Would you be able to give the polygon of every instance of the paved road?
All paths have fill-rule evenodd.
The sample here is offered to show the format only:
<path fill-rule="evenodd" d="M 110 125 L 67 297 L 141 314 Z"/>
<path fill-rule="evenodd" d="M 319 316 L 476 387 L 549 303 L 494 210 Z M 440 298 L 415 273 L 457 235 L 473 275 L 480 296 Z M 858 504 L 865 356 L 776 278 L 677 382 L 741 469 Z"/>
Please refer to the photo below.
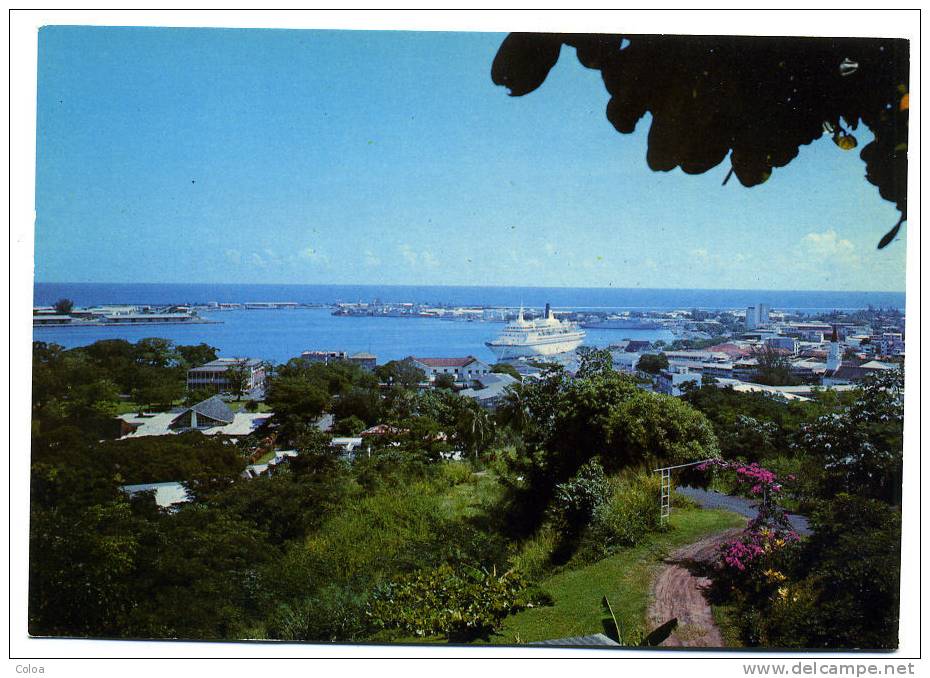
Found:
<path fill-rule="evenodd" d="M 675 488 L 677 492 L 695 501 L 704 508 L 716 508 L 728 510 L 748 518 L 753 518 L 757 515 L 756 502 L 745 498 L 727 495 L 717 492 L 685 486 Z M 794 514 L 789 514 L 789 521 L 794 529 L 802 536 L 806 536 L 812 534 L 806 517 Z"/>

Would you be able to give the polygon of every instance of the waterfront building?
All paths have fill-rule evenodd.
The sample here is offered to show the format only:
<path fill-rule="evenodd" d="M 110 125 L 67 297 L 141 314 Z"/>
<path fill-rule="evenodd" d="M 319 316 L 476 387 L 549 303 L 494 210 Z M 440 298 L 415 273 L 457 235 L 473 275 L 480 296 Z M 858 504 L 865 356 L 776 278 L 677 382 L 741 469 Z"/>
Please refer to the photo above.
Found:
<path fill-rule="evenodd" d="M 251 310 L 262 310 L 285 309 L 293 309 L 298 307 L 298 302 L 246 302 L 244 305 L 245 308 Z"/>
<path fill-rule="evenodd" d="M 414 366 L 425 372 L 430 382 L 434 381 L 439 374 L 451 374 L 457 382 L 470 382 L 483 375 L 489 374 L 491 371 L 489 366 L 473 356 L 446 358 L 416 357 L 412 356 L 408 358 Z"/>
<path fill-rule="evenodd" d="M 264 363 L 257 359 L 243 358 L 220 358 L 204 365 L 188 370 L 187 377 L 187 386 L 188 390 L 203 389 L 209 389 L 217 393 L 229 392 L 231 388 L 230 369 L 242 367 L 246 373 L 244 393 L 251 393 L 264 387 L 265 379 L 265 372 Z"/>
<path fill-rule="evenodd" d="M 162 324 L 170 324 L 189 323 L 198 320 L 196 316 L 190 313 L 116 313 L 118 314 L 107 315 L 102 318 L 103 322 L 110 325 Z"/>
<path fill-rule="evenodd" d="M 301 353 L 301 358 L 307 362 L 328 364 L 329 363 L 347 360 L 349 355 L 344 351 L 333 351 L 313 350 L 311 351 L 305 351 Z"/>
<path fill-rule="evenodd" d="M 44 314 L 33 315 L 33 326 L 67 325 L 72 323 L 72 317 L 69 315 Z"/>
<path fill-rule="evenodd" d="M 370 371 L 374 369 L 377 364 L 377 357 L 371 353 L 365 352 L 358 352 L 348 357 L 348 361 Z"/>

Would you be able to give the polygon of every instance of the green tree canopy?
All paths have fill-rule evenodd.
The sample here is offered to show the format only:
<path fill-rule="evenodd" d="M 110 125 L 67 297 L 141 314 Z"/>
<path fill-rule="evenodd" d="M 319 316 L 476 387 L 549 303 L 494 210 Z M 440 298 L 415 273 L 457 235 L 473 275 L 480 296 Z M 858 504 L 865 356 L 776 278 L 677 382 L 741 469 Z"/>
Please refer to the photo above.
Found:
<path fill-rule="evenodd" d="M 393 360 L 375 368 L 375 374 L 382 382 L 401 386 L 407 388 L 414 388 L 418 385 L 426 380 L 426 375 L 424 371 L 418 368 L 409 360 Z"/>
<path fill-rule="evenodd" d="M 522 376 L 512 364 L 499 362 L 491 366 L 491 372 L 494 373 L 507 374 L 519 381 L 522 381 Z"/>
<path fill-rule="evenodd" d="M 643 354 L 637 363 L 638 370 L 652 374 L 657 374 L 662 370 L 668 368 L 669 364 L 668 359 L 665 353 L 659 353 L 657 354 Z"/>
<path fill-rule="evenodd" d="M 73 309 L 74 305 L 72 299 L 62 298 L 55 302 L 54 307 L 56 313 L 62 315 L 66 315 L 70 314 Z"/>
<path fill-rule="evenodd" d="M 719 446 L 710 421 L 700 412 L 678 398 L 637 390 L 612 411 L 606 423 L 608 445 L 602 457 L 605 468 L 617 469 L 649 462 L 658 465 L 681 464 L 720 456 Z"/>

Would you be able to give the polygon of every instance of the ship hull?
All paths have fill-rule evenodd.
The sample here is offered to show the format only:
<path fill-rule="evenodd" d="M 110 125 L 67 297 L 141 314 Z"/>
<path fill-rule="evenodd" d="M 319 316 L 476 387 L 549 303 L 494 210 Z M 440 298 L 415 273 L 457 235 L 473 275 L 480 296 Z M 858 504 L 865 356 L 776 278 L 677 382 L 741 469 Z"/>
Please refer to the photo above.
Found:
<path fill-rule="evenodd" d="M 513 344 L 486 342 L 486 346 L 494 353 L 498 360 L 511 360 L 524 357 L 545 356 L 552 356 L 573 351 L 581 345 L 584 336 L 570 339 L 564 339 L 559 341 L 534 344 Z"/>

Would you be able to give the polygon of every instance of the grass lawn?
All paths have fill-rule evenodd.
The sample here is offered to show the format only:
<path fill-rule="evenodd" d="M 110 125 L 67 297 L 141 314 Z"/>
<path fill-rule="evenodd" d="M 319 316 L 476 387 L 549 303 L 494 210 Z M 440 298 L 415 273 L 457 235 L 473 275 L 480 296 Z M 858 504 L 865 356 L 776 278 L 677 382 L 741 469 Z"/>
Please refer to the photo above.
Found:
<path fill-rule="evenodd" d="M 618 619 L 628 636 L 637 638 L 644 625 L 651 582 L 664 557 L 674 549 L 697 540 L 708 534 L 745 525 L 745 519 L 733 513 L 718 510 L 685 509 L 673 512 L 670 531 L 651 535 L 641 544 L 590 565 L 556 574 L 539 583 L 552 597 L 555 605 L 526 610 L 507 618 L 491 642 L 497 644 L 515 644 L 605 632 L 605 623 L 609 618 L 602 606 L 602 597 L 607 595 Z"/>
<path fill-rule="evenodd" d="M 116 406 L 116 415 L 129 414 L 134 414 L 138 413 L 139 409 L 139 405 L 131 401 L 119 401 Z"/>
<path fill-rule="evenodd" d="M 712 605 L 711 608 L 714 620 L 720 630 L 725 646 L 730 648 L 743 647 L 744 645 L 740 637 L 740 628 L 734 616 L 735 612 L 733 605 Z"/>
<path fill-rule="evenodd" d="M 245 405 L 249 402 L 245 399 L 240 401 L 228 401 L 226 404 L 234 413 L 238 412 L 245 411 Z M 271 408 L 261 401 L 259 401 L 258 406 L 257 413 L 263 413 L 270 412 Z"/>
<path fill-rule="evenodd" d="M 275 457 L 277 453 L 275 450 L 270 450 L 267 452 L 254 462 L 256 464 L 263 464 L 267 463 Z"/>

